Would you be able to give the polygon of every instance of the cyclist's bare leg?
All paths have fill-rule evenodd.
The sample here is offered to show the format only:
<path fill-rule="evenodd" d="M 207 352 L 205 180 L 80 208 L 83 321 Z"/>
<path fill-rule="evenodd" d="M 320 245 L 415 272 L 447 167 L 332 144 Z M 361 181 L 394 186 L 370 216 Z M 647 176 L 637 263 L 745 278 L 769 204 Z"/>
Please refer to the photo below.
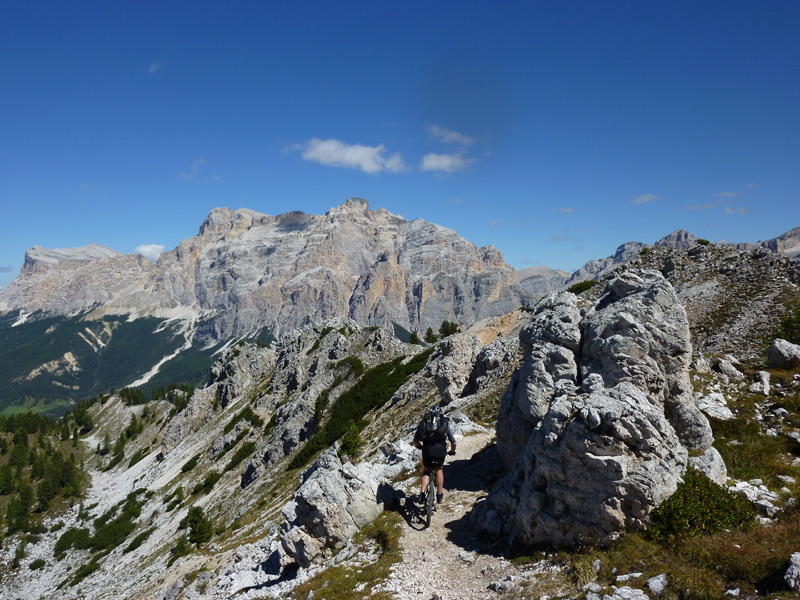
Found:
<path fill-rule="evenodd" d="M 435 468 L 435 481 L 437 490 L 437 494 L 443 494 L 443 471 L 442 467 Z"/>
<path fill-rule="evenodd" d="M 420 497 L 424 495 L 426 492 L 430 477 L 430 469 L 426 468 L 423 473 L 421 480 L 421 490 Z"/>

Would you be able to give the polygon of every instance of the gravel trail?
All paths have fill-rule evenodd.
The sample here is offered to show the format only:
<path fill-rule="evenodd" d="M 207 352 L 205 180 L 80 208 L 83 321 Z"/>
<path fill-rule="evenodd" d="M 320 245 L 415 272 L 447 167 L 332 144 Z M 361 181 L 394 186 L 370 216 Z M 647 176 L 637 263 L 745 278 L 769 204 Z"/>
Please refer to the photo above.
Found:
<path fill-rule="evenodd" d="M 489 553 L 471 526 L 468 514 L 479 498 L 487 493 L 487 488 L 498 475 L 499 459 L 493 445 L 494 431 L 483 432 L 458 439 L 456 455 L 448 458 L 444 468 L 444 501 L 435 511 L 430 529 L 424 527 L 422 508 L 406 503 L 403 512 L 406 521 L 401 540 L 403 561 L 394 566 L 392 575 L 380 588 L 393 592 L 398 600 L 470 600 L 526 598 L 538 598 L 553 589 L 554 579 L 558 577 L 558 570 L 545 560 L 521 567 L 498 555 Z M 419 492 L 418 479 L 406 490 L 410 495 Z"/>

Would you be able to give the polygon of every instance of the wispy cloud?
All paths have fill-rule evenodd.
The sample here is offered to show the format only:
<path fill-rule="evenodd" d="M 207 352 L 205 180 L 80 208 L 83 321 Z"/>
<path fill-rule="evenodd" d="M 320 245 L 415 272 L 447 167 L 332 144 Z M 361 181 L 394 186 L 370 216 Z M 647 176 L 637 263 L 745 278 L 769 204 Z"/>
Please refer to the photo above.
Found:
<path fill-rule="evenodd" d="M 477 161 L 473 158 L 465 157 L 462 152 L 454 154 L 444 154 L 430 153 L 424 156 L 420 165 L 420 170 L 438 172 L 450 175 L 456 172 L 461 172 L 469 168 L 470 165 Z"/>
<path fill-rule="evenodd" d="M 165 250 L 165 246 L 157 244 L 141 244 L 134 249 L 134 254 L 143 256 L 155 264 L 159 257 Z"/>
<path fill-rule="evenodd" d="M 684 206 L 685 210 L 707 210 L 719 207 L 728 205 L 730 201 L 717 201 L 715 202 L 711 202 L 704 204 L 696 204 Z"/>
<path fill-rule="evenodd" d="M 730 206 L 726 206 L 725 211 L 728 214 L 748 214 L 748 210 L 743 207 L 737 207 L 735 208 Z"/>
<path fill-rule="evenodd" d="M 745 196 L 746 191 L 752 189 L 756 187 L 756 183 L 749 183 L 742 189 L 738 191 L 727 191 L 721 192 L 716 194 L 716 197 L 728 198 L 732 198 L 741 197 Z"/>
<path fill-rule="evenodd" d="M 409 169 L 398 152 L 388 156 L 385 145 L 371 146 L 356 144 L 349 144 L 336 139 L 321 140 L 316 137 L 303 144 L 285 147 L 284 152 L 302 151 L 302 158 L 307 161 L 314 162 L 328 166 L 359 169 L 368 174 L 378 173 L 383 171 L 394 172 L 401 172 Z"/>
<path fill-rule="evenodd" d="M 150 65 L 148 69 L 148 74 L 151 75 L 162 69 L 167 66 L 166 62 L 162 60 L 158 60 Z"/>
<path fill-rule="evenodd" d="M 184 179 L 192 179 L 198 175 L 201 166 L 206 162 L 204 158 L 199 158 L 195 160 L 191 169 L 188 173 L 184 172 L 179 173 L 180 177 Z"/>
<path fill-rule="evenodd" d="M 429 132 L 432 138 L 436 139 L 444 143 L 453 143 L 465 146 L 469 146 L 476 143 L 476 139 L 458 132 L 452 131 L 437 125 L 431 125 L 429 128 Z"/>
<path fill-rule="evenodd" d="M 661 197 L 657 195 L 651 194 L 645 194 L 634 198 L 631 198 L 630 203 L 637 205 L 652 203 L 661 199 Z"/>
<path fill-rule="evenodd" d="M 510 223 L 510 220 L 493 219 L 488 222 L 488 226 L 491 227 L 496 228 L 504 226 Z"/>
<path fill-rule="evenodd" d="M 452 204 L 462 205 L 464 204 L 464 200 L 460 198 L 454 198 L 450 200 L 451 205 Z"/>
<path fill-rule="evenodd" d="M 8 273 L 12 271 L 14 267 L 10 266 L 0 266 L 0 273 Z"/>
<path fill-rule="evenodd" d="M 556 236 L 551 238 L 551 242 L 557 243 L 561 243 L 569 241 L 574 241 L 574 239 L 569 237 Z"/>
<path fill-rule="evenodd" d="M 555 208 L 551 209 L 550 213 L 560 213 L 571 214 L 575 212 L 573 207 L 565 207 L 563 208 Z"/>

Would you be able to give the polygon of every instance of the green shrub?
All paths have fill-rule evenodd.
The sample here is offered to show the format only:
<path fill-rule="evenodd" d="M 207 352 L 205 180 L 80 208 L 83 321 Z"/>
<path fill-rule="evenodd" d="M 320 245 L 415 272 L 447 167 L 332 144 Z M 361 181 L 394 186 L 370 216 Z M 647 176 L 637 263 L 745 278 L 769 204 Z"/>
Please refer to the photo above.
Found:
<path fill-rule="evenodd" d="M 225 471 L 229 471 L 234 469 L 246 459 L 255 451 L 256 443 L 249 441 L 240 446 L 228 463 L 225 468 Z"/>
<path fill-rule="evenodd" d="M 345 455 L 351 458 L 355 458 L 358 453 L 363 446 L 364 442 L 359 435 L 360 429 L 354 421 L 350 421 L 347 432 L 340 438 L 340 452 Z"/>
<path fill-rule="evenodd" d="M 210 520 L 206 517 L 202 508 L 197 506 L 193 506 L 188 510 L 187 521 L 187 525 L 189 529 L 188 542 L 196 544 L 199 549 L 201 544 L 211 540 L 213 533 L 213 525 Z"/>
<path fill-rule="evenodd" d="M 461 331 L 457 323 L 444 320 L 440 326 L 439 331 L 439 337 L 444 338 L 459 332 Z"/>
<path fill-rule="evenodd" d="M 78 569 L 73 577 L 69 582 L 69 586 L 74 586 L 78 584 L 90 574 L 96 571 L 100 568 L 100 564 L 94 558 L 92 561 L 82 566 Z"/>
<path fill-rule="evenodd" d="M 222 473 L 215 471 L 211 471 L 205 478 L 203 482 L 199 483 L 193 488 L 192 495 L 205 494 L 209 492 L 219 480 L 222 476 Z"/>
<path fill-rule="evenodd" d="M 349 431 L 351 422 L 355 422 L 359 429 L 363 428 L 362 419 L 368 412 L 385 404 L 402 384 L 406 382 L 410 376 L 424 367 L 433 350 L 431 348 L 413 357 L 408 363 L 403 364 L 404 357 L 400 357 L 390 362 L 380 364 L 366 372 L 359 381 L 339 397 L 330 409 L 330 417 L 324 426 L 320 428 L 294 457 L 289 465 L 289 469 L 301 468 L 319 451 L 327 448 Z"/>
<path fill-rule="evenodd" d="M 711 245 L 711 242 L 708 240 L 704 238 L 701 238 L 697 240 L 697 243 L 700 245 L 706 246 Z"/>
<path fill-rule="evenodd" d="M 181 472 L 184 473 L 188 472 L 195 468 L 201 458 L 201 454 L 197 454 L 184 464 L 181 468 Z"/>
<path fill-rule="evenodd" d="M 246 420 L 250 422 L 253 427 L 260 427 L 264 425 L 264 422 L 262 418 L 253 412 L 251 408 L 247 406 L 236 414 L 226 426 L 223 430 L 224 434 L 230 433 L 241 420 Z"/>
<path fill-rule="evenodd" d="M 794 344 L 800 344 L 800 297 L 788 305 L 788 313 L 781 321 L 779 325 L 774 332 L 772 338 L 781 338 Z"/>
<path fill-rule="evenodd" d="M 651 512 L 651 526 L 648 533 L 655 539 L 664 540 L 671 536 L 692 537 L 711 534 L 723 530 L 731 530 L 749 526 L 755 521 L 755 511 L 747 500 L 712 482 L 705 474 L 690 468 L 686 472 L 675 493 Z"/>
<path fill-rule="evenodd" d="M 128 553 L 136 549 L 142 545 L 142 544 L 156 529 L 155 527 L 151 527 L 138 535 L 134 538 L 128 546 L 124 549 L 123 553 Z"/>
<path fill-rule="evenodd" d="M 365 368 L 363 362 L 358 358 L 354 356 L 349 356 L 335 363 L 334 369 L 339 367 L 348 366 L 352 374 L 357 378 L 361 376 L 364 372 Z"/>
<path fill-rule="evenodd" d="M 191 553 L 191 548 L 186 535 L 182 535 L 177 541 L 175 546 L 171 549 L 171 556 L 168 562 L 168 567 L 171 567 L 174 562 L 178 559 Z"/>
<path fill-rule="evenodd" d="M 35 560 L 30 563 L 29 568 L 32 570 L 37 570 L 42 568 L 46 565 L 46 561 L 45 560 L 40 558 Z"/>
<path fill-rule="evenodd" d="M 128 468 L 130 468 L 136 464 L 147 456 L 148 452 L 146 448 L 142 448 L 135 453 L 130 459 L 128 464 Z"/>
<path fill-rule="evenodd" d="M 644 246 L 640 251 L 640 255 L 644 256 L 652 252 L 652 250 L 650 247 Z"/>
<path fill-rule="evenodd" d="M 599 282 L 595 280 L 585 280 L 572 285 L 566 291 L 577 295 L 582 293 L 588 290 L 597 285 Z"/>

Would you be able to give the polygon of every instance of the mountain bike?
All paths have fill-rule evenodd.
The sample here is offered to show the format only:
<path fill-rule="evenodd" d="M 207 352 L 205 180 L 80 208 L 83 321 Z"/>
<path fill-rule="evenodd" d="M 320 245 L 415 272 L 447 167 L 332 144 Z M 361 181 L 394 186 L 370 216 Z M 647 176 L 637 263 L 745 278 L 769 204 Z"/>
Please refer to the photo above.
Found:
<path fill-rule="evenodd" d="M 426 497 L 425 508 L 426 514 L 426 528 L 429 528 L 431 524 L 432 514 L 436 500 L 436 487 L 434 482 L 435 476 L 435 471 L 429 479 L 429 481 L 426 492 Z"/>

